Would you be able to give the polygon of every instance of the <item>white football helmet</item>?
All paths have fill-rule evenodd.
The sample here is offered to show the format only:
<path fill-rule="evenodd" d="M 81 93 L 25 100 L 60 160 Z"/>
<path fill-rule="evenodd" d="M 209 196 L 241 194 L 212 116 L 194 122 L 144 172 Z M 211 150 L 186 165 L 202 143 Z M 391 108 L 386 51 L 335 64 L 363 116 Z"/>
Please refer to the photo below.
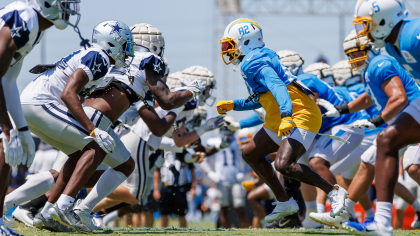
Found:
<path fill-rule="evenodd" d="M 363 71 L 369 63 L 372 58 L 380 54 L 380 49 L 376 48 L 373 43 L 369 43 L 367 36 L 357 38 L 356 30 L 352 30 L 348 36 L 345 39 L 343 46 L 345 52 L 349 59 L 349 63 L 353 71 Z M 362 56 L 353 56 L 359 52 L 359 51 L 363 52 Z M 364 45 L 363 48 L 360 45 L 361 42 Z M 363 60 L 363 64 L 361 63 Z"/>
<path fill-rule="evenodd" d="M 219 42 L 221 43 L 221 55 L 223 60 L 226 65 L 232 63 L 235 65 L 239 64 L 240 60 L 239 57 L 244 56 L 248 53 L 253 49 L 259 47 L 264 47 L 263 36 L 261 27 L 254 21 L 249 19 L 242 18 L 235 20 L 228 25 L 225 30 L 222 38 Z"/>
<path fill-rule="evenodd" d="M 165 43 L 164 38 L 161 31 L 154 27 L 153 25 L 145 23 L 140 23 L 142 24 L 136 24 L 130 27 L 133 37 L 135 44 L 146 48 L 151 52 L 161 57 L 163 56 L 164 52 Z"/>
<path fill-rule="evenodd" d="M 283 50 L 276 53 L 280 56 L 280 61 L 290 70 L 293 75 L 297 76 L 302 67 L 302 66 L 304 63 L 304 59 L 297 53 L 293 51 L 287 50 Z"/>
<path fill-rule="evenodd" d="M 358 71 L 354 71 L 352 70 L 350 65 L 347 60 L 342 60 L 333 65 L 331 69 L 334 76 L 334 81 L 336 85 L 341 86 L 346 86 L 348 87 L 361 82 L 361 73 Z"/>
<path fill-rule="evenodd" d="M 167 78 L 166 83 L 169 88 L 169 89 L 174 90 L 172 89 L 183 87 L 183 86 L 180 80 L 179 79 L 182 73 L 183 72 L 179 71 L 177 72 L 176 72 L 169 74 Z"/>
<path fill-rule="evenodd" d="M 208 68 L 200 66 L 191 66 L 191 67 L 184 69 L 181 74 L 179 79 L 183 86 L 187 86 L 189 82 L 190 82 L 197 78 L 201 80 L 208 91 L 210 96 L 206 98 L 205 92 L 201 93 L 199 96 L 200 105 L 204 105 L 205 103 L 210 106 L 212 106 L 216 100 L 215 97 L 211 96 L 212 92 L 212 90 L 216 88 L 216 81 L 213 75 L 213 74 Z"/>
<path fill-rule="evenodd" d="M 238 144 L 240 149 L 244 149 L 248 143 L 252 141 L 256 133 L 256 131 L 255 127 L 250 127 L 252 128 L 247 128 L 241 129 L 237 131 L 237 135 L 236 140 L 237 138 L 237 144 Z"/>
<path fill-rule="evenodd" d="M 54 24 L 56 28 L 62 30 L 64 29 L 69 25 L 76 29 L 81 17 L 80 12 L 80 0 L 27 0 L 26 2 L 28 6 L 30 6 L 38 12 L 41 16 L 50 21 Z M 69 20 L 71 15 L 76 15 L 77 17 L 75 23 L 70 23 Z"/>
<path fill-rule="evenodd" d="M 162 79 L 165 83 L 167 80 L 167 78 L 170 72 L 170 69 L 169 68 L 167 59 L 164 57 L 162 57 L 162 59 L 165 65 L 165 72 L 163 76 L 162 75 Z"/>
<path fill-rule="evenodd" d="M 311 64 L 304 69 L 304 73 L 313 74 L 317 76 L 317 77 L 325 82 L 331 86 L 333 86 L 334 82 L 333 74 L 328 64 L 321 62 L 317 62 L 319 63 L 315 63 Z"/>
<path fill-rule="evenodd" d="M 358 0 L 355 7 L 355 12 L 353 22 L 357 34 L 356 38 L 362 51 L 366 45 L 371 41 L 369 40 L 364 43 L 359 40 L 361 37 L 370 35 L 374 39 L 374 43 L 377 48 L 385 47 L 385 39 L 388 37 L 392 30 L 397 24 L 408 16 L 408 11 L 407 11 L 403 0 L 382 0 L 372 1 Z"/>
<path fill-rule="evenodd" d="M 92 43 L 102 47 L 107 54 L 109 56 L 115 60 L 115 65 L 118 69 L 124 66 L 128 68 L 130 65 L 132 60 L 125 60 L 127 56 L 134 57 L 134 43 L 132 39 L 132 33 L 127 25 L 119 21 L 112 20 L 104 21 L 93 28 Z"/>

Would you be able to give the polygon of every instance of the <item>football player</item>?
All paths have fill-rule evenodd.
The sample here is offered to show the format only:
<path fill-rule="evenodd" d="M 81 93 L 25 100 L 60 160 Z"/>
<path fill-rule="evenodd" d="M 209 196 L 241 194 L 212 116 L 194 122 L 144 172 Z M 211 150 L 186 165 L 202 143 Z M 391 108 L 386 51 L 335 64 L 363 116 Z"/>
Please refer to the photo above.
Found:
<path fill-rule="evenodd" d="M 0 194 L 1 204 L 0 209 L 3 213 L 2 205 L 8 184 L 8 178 L 10 170 L 10 166 L 14 166 L 22 164 L 30 167 L 35 154 L 35 145 L 31 135 L 20 105 L 19 94 L 16 82 L 17 78 L 22 66 L 24 58 L 42 38 L 45 30 L 54 25 L 59 29 L 64 29 L 70 24 L 75 30 L 79 30 L 77 26 L 80 19 L 79 9 L 80 11 L 79 0 L 28 0 L 26 4 L 19 1 L 14 2 L 0 9 L 0 101 L 0 122 L 1 126 L 0 147 L 0 179 L 5 180 L 0 182 Z M 0 232 L 9 235 L 10 231 L 4 225 L 3 218 L 0 216 Z M 69 22 L 70 15 L 75 15 L 78 17 L 74 25 Z M 16 126 L 14 130 L 8 114 L 9 113 Z"/>
<path fill-rule="evenodd" d="M 371 129 L 375 129 L 386 122 L 390 125 L 378 134 L 376 142 L 361 156 L 362 162 L 360 168 L 349 188 L 350 193 L 349 197 L 353 202 L 357 202 L 356 196 L 360 196 L 358 193 L 360 189 L 364 189 L 364 194 L 375 176 L 367 174 L 367 168 L 374 168 L 375 164 L 380 171 L 376 171 L 376 184 L 378 197 L 375 217 L 375 221 L 369 221 L 356 227 L 350 223 L 342 225 L 352 230 L 356 230 L 363 234 L 368 232 L 369 235 L 393 235 L 391 219 L 392 200 L 393 192 L 398 176 L 393 181 L 392 177 L 394 169 L 393 163 L 395 158 L 395 168 L 398 168 L 398 150 L 406 145 L 398 146 L 401 145 L 400 139 L 404 144 L 405 136 L 410 136 L 414 142 L 419 142 L 413 136 L 414 131 L 397 140 L 389 138 L 389 134 L 395 134 L 397 128 L 401 132 L 407 129 L 401 121 L 405 119 L 413 130 L 415 128 L 420 125 L 414 120 L 410 124 L 410 120 L 417 116 L 414 112 L 416 111 L 412 104 L 420 97 L 420 90 L 413 79 L 393 58 L 385 55 L 379 55 L 379 50 L 371 43 L 367 43 L 367 37 L 357 38 L 354 30 L 352 33 L 347 37 L 344 45 L 345 51 L 349 58 L 349 62 L 354 70 L 360 70 L 363 76 L 365 88 L 367 92 L 361 95 L 352 102 L 335 107 L 333 106 L 326 109 L 331 113 L 345 114 L 366 108 L 374 104 L 380 113 L 373 118 L 359 120 L 353 124 L 353 127 L 358 127 Z M 387 188 L 390 188 L 391 195 L 384 185 L 378 185 L 378 178 L 380 184 L 384 184 L 387 178 Z M 396 146 L 395 153 L 390 154 L 390 150 Z M 384 177 L 384 170 L 388 168 L 387 177 Z M 388 143 L 391 139 L 395 143 Z M 382 162 L 379 167 L 380 157 Z M 359 47 L 361 43 L 365 47 Z M 398 169 L 396 169 L 396 175 L 398 175 Z M 380 149 L 375 147 L 380 145 Z M 387 155 L 386 164 L 384 162 Z M 358 175 L 364 172 L 364 175 Z M 362 183 L 369 183 L 368 185 Z"/>
<path fill-rule="evenodd" d="M 296 202 L 287 195 L 269 162 L 264 158 L 268 153 L 277 152 L 275 164 L 276 169 L 284 175 L 306 183 L 312 184 L 320 188 L 330 195 L 333 207 L 332 216 L 336 216 L 342 212 L 347 192 L 337 185 L 333 185 L 311 170 L 308 166 L 296 163 L 297 159 L 305 153 L 308 149 L 321 126 L 322 119 L 320 111 L 316 104 L 308 95 L 311 91 L 299 82 L 280 61 L 278 55 L 273 51 L 265 47 L 261 27 L 254 21 L 247 19 L 238 19 L 228 25 L 220 42 L 222 46 L 221 56 L 226 65 L 234 63 L 235 69 L 240 66 L 241 72 L 250 94 L 250 98 L 231 101 L 219 101 L 216 106 L 219 113 L 224 115 L 231 110 L 248 110 L 263 107 L 267 113 L 264 126 L 256 135 L 243 151 L 243 158 L 254 170 L 257 174 L 273 191 L 277 200 L 273 212 L 264 218 L 268 223 L 297 212 L 299 208 Z"/>

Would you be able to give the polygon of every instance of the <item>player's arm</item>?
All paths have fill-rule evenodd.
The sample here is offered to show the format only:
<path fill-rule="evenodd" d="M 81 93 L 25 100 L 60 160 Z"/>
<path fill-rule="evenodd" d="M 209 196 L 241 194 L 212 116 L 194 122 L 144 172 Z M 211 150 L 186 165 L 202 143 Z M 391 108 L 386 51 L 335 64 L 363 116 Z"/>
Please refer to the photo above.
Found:
<path fill-rule="evenodd" d="M 191 175 L 191 185 L 190 192 L 191 198 L 195 198 L 196 194 L 196 190 L 195 192 L 196 186 L 196 178 L 197 180 L 195 172 L 194 164 L 189 164 L 189 168 Z"/>
<path fill-rule="evenodd" d="M 353 113 L 367 108 L 373 105 L 373 101 L 372 100 L 366 92 L 362 94 L 353 101 L 349 103 L 348 102 L 348 107 L 349 113 Z"/>
<path fill-rule="evenodd" d="M 153 196 L 156 201 L 159 201 L 160 197 L 161 197 L 159 188 L 160 176 L 160 168 L 156 169 L 158 170 L 155 170 L 154 174 L 153 183 L 154 187 Z"/>
<path fill-rule="evenodd" d="M 60 97 L 63 101 L 70 112 L 81 125 L 90 133 L 97 128 L 88 117 L 84 111 L 82 105 L 79 100 L 78 95 L 84 87 L 89 81 L 89 78 L 86 72 L 82 68 L 78 68 L 70 75 L 62 93 Z"/>
<path fill-rule="evenodd" d="M 382 90 L 385 92 L 389 99 L 384 109 L 380 115 L 385 122 L 389 121 L 397 115 L 408 103 L 408 98 L 405 91 L 404 85 L 403 85 L 399 76 L 393 76 L 393 77 L 383 82 L 381 86 Z"/>
<path fill-rule="evenodd" d="M 320 106 L 324 107 L 327 111 L 327 112 L 323 114 L 323 117 L 337 117 L 343 114 L 353 113 L 367 108 L 373 105 L 373 102 L 366 92 L 365 92 L 358 97 L 354 100 L 349 103 L 345 102 L 339 105 L 334 105 L 327 101 L 323 99 L 317 99 L 316 103 Z"/>
<path fill-rule="evenodd" d="M 13 58 L 14 53 L 18 50 L 17 46 L 14 41 L 12 37 L 8 26 L 6 25 L 1 28 L 0 33 L 0 83 L 0 123 L 5 134 L 8 140 L 10 140 L 10 131 L 13 127 L 8 115 L 5 96 L 4 95 L 4 90 L 10 89 L 4 86 L 4 78 L 9 68 Z M 14 100 L 11 97 L 10 100 Z M 17 93 L 18 99 L 19 97 Z"/>
<path fill-rule="evenodd" d="M 194 95 L 198 95 L 204 88 L 204 86 L 199 86 L 197 85 L 195 89 L 193 85 L 189 86 L 188 89 L 180 92 L 171 92 L 169 88 L 163 80 L 162 80 L 160 75 L 150 68 L 146 67 L 145 70 L 147 83 L 151 92 L 158 103 L 164 110 L 168 110 L 180 107 L 190 100 Z"/>
<path fill-rule="evenodd" d="M 293 113 L 292 110 L 293 107 L 291 99 L 286 86 L 282 79 L 276 73 L 273 68 L 266 66 L 260 70 L 256 77 L 257 81 L 267 87 L 273 95 L 280 109 L 280 113 L 281 117 L 291 117 Z"/>
<path fill-rule="evenodd" d="M 239 99 L 235 100 L 222 100 L 217 103 L 216 106 L 218 113 L 222 115 L 226 115 L 226 112 L 233 110 L 238 111 L 244 111 L 257 109 L 262 107 L 262 106 L 259 102 L 249 101 L 247 103 L 247 99 Z"/>
<path fill-rule="evenodd" d="M 138 113 L 143 120 L 146 124 L 152 133 L 154 135 L 160 137 L 164 135 L 172 126 L 175 121 L 177 116 L 176 112 L 171 111 L 165 116 L 161 118 L 158 115 L 153 107 L 149 110 L 144 106 L 142 106 L 138 111 Z"/>

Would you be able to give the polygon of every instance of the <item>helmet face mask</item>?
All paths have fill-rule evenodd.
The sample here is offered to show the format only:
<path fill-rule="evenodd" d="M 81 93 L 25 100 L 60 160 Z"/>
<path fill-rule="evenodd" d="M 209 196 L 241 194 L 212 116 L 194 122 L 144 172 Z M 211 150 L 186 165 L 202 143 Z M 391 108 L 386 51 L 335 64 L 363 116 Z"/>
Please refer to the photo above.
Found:
<path fill-rule="evenodd" d="M 353 25 L 355 26 L 356 34 L 356 40 L 362 50 L 368 45 L 371 41 L 369 36 L 373 36 L 369 34 L 376 28 L 377 23 L 373 21 L 370 17 L 356 17 L 353 21 Z M 359 39 L 363 37 L 367 37 L 367 39 L 369 39 L 364 42 L 363 42 Z"/>
<path fill-rule="evenodd" d="M 219 41 L 221 44 L 221 55 L 223 60 L 226 65 L 228 65 L 235 61 L 236 60 L 242 55 L 242 50 L 241 52 L 240 48 L 237 48 L 237 42 L 232 38 L 227 37 L 227 38 L 222 39 Z"/>
<path fill-rule="evenodd" d="M 352 67 L 350 68 L 354 71 L 358 71 L 362 69 L 367 66 L 368 63 L 366 62 L 370 59 L 368 55 L 367 50 L 361 50 L 357 48 L 355 48 L 346 52 L 347 57 L 348 55 L 349 60 L 348 64 Z"/>

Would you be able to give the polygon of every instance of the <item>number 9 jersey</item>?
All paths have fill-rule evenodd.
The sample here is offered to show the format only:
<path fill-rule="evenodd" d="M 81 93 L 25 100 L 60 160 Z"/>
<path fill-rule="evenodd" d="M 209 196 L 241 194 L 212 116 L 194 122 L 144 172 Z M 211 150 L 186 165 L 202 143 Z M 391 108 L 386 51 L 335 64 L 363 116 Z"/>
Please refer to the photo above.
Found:
<path fill-rule="evenodd" d="M 399 76 L 402 83 L 405 89 L 406 94 L 408 98 L 408 102 L 407 106 L 416 99 L 420 97 L 420 89 L 413 79 L 398 63 L 395 59 L 385 55 L 378 55 L 372 59 L 363 75 L 364 83 L 366 90 L 368 94 L 371 98 L 378 111 L 381 112 L 385 107 L 388 101 L 388 97 L 381 87 L 384 82 L 389 79 L 395 76 Z"/>

